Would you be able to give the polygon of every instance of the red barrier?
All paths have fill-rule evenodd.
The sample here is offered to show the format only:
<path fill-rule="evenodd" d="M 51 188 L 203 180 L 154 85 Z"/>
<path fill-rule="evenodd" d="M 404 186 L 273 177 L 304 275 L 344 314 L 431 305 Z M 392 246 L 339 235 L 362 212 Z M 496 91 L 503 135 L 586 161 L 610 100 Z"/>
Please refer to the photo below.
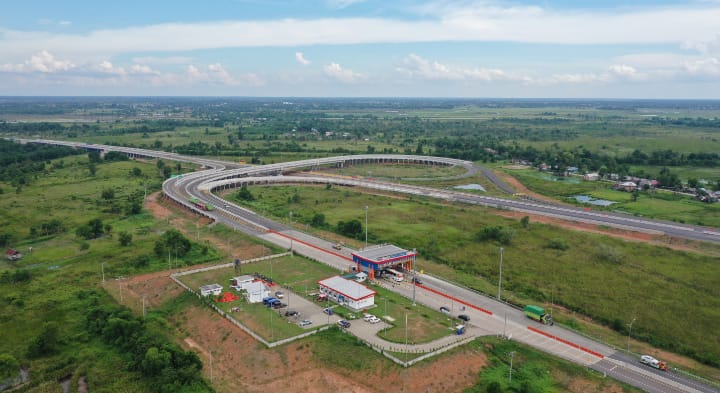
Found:
<path fill-rule="evenodd" d="M 489 315 L 493 315 L 492 312 L 483 308 L 472 304 L 439 291 L 432 288 L 427 287 L 421 284 L 416 283 L 417 287 L 424 289 L 428 291 L 450 299 L 456 302 L 480 311 Z"/>
<path fill-rule="evenodd" d="M 555 340 L 567 345 L 585 352 L 602 359 L 604 358 L 604 355 L 564 339 L 530 326 L 528 326 L 528 329 L 534 332 Z"/>
<path fill-rule="evenodd" d="M 272 233 L 290 239 L 294 241 L 302 244 L 316 249 L 333 255 L 342 258 L 351 262 L 353 262 L 352 259 L 344 255 L 328 250 L 308 242 L 300 240 L 285 234 L 278 232 L 274 230 L 267 230 L 267 233 Z"/>

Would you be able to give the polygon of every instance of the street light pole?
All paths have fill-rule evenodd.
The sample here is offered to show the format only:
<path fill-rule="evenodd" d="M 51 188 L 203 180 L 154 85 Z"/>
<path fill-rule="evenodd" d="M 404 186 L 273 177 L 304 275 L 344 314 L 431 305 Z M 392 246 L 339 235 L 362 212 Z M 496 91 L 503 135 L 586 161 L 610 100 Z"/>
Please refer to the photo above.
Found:
<path fill-rule="evenodd" d="M 627 343 L 627 349 L 628 355 L 630 352 L 630 341 L 632 326 L 636 319 L 637 318 L 633 318 L 631 322 L 629 323 L 629 327 Z"/>
<path fill-rule="evenodd" d="M 516 351 L 512 351 L 509 353 L 511 361 L 510 364 L 509 379 L 509 383 L 513 382 L 512 381 L 512 376 L 513 360 L 515 352 Z"/>
<path fill-rule="evenodd" d="M 212 350 L 209 351 L 210 357 L 210 375 L 211 385 L 213 382 L 213 361 Z"/>
<path fill-rule="evenodd" d="M 365 209 L 365 248 L 369 247 L 368 246 L 368 207 L 366 204 Z"/>
<path fill-rule="evenodd" d="M 409 314 L 405 313 L 405 355 L 405 360 L 407 363 L 408 345 L 408 315 Z"/>
<path fill-rule="evenodd" d="M 500 247 L 500 257 L 499 274 L 498 289 L 498 293 L 497 297 L 498 301 L 501 301 L 501 293 L 502 273 L 503 253 L 503 247 Z"/>
<path fill-rule="evenodd" d="M 101 264 L 102 278 L 102 282 L 103 286 L 105 284 L 105 280 L 104 267 L 105 262 L 102 262 Z"/>

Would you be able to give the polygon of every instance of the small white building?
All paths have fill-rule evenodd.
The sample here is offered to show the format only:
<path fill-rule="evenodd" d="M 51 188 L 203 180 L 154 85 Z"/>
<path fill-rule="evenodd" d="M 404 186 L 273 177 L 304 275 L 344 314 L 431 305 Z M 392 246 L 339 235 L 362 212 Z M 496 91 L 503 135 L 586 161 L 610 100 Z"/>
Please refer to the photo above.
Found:
<path fill-rule="evenodd" d="M 231 285 L 234 289 L 238 290 L 238 291 L 246 289 L 246 286 L 253 282 L 255 279 L 253 276 L 249 275 L 244 275 L 236 277 L 230 279 Z"/>
<path fill-rule="evenodd" d="M 270 296 L 270 292 L 268 287 L 264 283 L 260 281 L 255 281 L 246 285 L 244 288 L 246 292 L 245 296 L 248 303 L 257 303 L 262 302 L 263 298 Z"/>
<path fill-rule="evenodd" d="M 215 284 L 211 284 L 205 285 L 200 287 L 200 292 L 201 296 L 207 296 L 211 295 L 218 296 L 221 294 L 223 286 L 213 283 Z"/>
<path fill-rule="evenodd" d="M 365 282 L 368 276 L 367 273 L 363 272 L 362 272 L 355 274 L 355 281 L 360 282 Z"/>
<path fill-rule="evenodd" d="M 374 306 L 374 296 L 376 292 L 361 284 L 355 281 L 346 279 L 339 276 L 334 276 L 318 282 L 321 294 L 326 294 L 332 300 L 355 311 L 360 311 L 368 308 Z"/>
<path fill-rule="evenodd" d="M 597 173 L 588 173 L 582 176 L 585 181 L 597 181 L 600 179 L 600 175 Z"/>

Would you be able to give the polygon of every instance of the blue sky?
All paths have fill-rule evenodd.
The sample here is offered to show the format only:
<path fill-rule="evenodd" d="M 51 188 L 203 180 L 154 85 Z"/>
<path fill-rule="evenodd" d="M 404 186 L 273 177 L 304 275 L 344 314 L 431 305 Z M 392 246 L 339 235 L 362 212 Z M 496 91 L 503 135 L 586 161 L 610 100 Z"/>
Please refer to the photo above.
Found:
<path fill-rule="evenodd" d="M 287 1 L 274 0 L 142 1 L 105 2 L 78 0 L 69 2 L 30 0 L 4 2 L 0 16 L 0 95 L 160 95 L 514 97 L 641 98 L 720 98 L 720 0 L 674 1 L 608 1 L 584 2 L 566 0 L 522 1 L 465 0 L 391 1 L 357 0 Z"/>

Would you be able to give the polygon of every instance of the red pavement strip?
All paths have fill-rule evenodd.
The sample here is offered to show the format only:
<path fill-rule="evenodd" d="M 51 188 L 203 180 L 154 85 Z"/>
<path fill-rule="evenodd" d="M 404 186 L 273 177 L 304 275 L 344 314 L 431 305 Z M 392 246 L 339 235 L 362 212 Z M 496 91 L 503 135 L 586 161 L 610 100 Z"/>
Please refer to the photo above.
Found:
<path fill-rule="evenodd" d="M 417 287 L 421 288 L 439 295 L 450 299 L 456 302 L 480 311 L 489 315 L 493 315 L 492 312 L 481 307 L 474 305 L 462 300 L 449 295 L 434 289 L 416 283 Z"/>
<path fill-rule="evenodd" d="M 456 298 L 434 289 L 416 283 L 417 287 L 418 287 L 450 299 L 456 302 L 480 311 L 489 315 L 493 315 L 492 312 L 483 308 L 469 303 L 460 299 Z M 287 238 L 305 245 L 316 249 L 336 256 L 352 262 L 352 259 L 345 256 L 304 241 L 295 238 L 279 232 L 272 230 L 267 230 L 267 233 L 272 233 Z"/>
<path fill-rule="evenodd" d="M 267 230 L 267 233 L 272 233 L 290 239 L 294 241 L 316 249 L 336 256 L 352 262 L 352 259 L 347 257 L 346 256 L 323 248 L 307 242 L 300 240 L 288 235 L 272 230 Z"/>
<path fill-rule="evenodd" d="M 528 326 L 528 329 L 534 332 L 545 336 L 580 350 L 602 359 L 604 358 L 604 355 L 564 339 L 530 326 Z"/>

